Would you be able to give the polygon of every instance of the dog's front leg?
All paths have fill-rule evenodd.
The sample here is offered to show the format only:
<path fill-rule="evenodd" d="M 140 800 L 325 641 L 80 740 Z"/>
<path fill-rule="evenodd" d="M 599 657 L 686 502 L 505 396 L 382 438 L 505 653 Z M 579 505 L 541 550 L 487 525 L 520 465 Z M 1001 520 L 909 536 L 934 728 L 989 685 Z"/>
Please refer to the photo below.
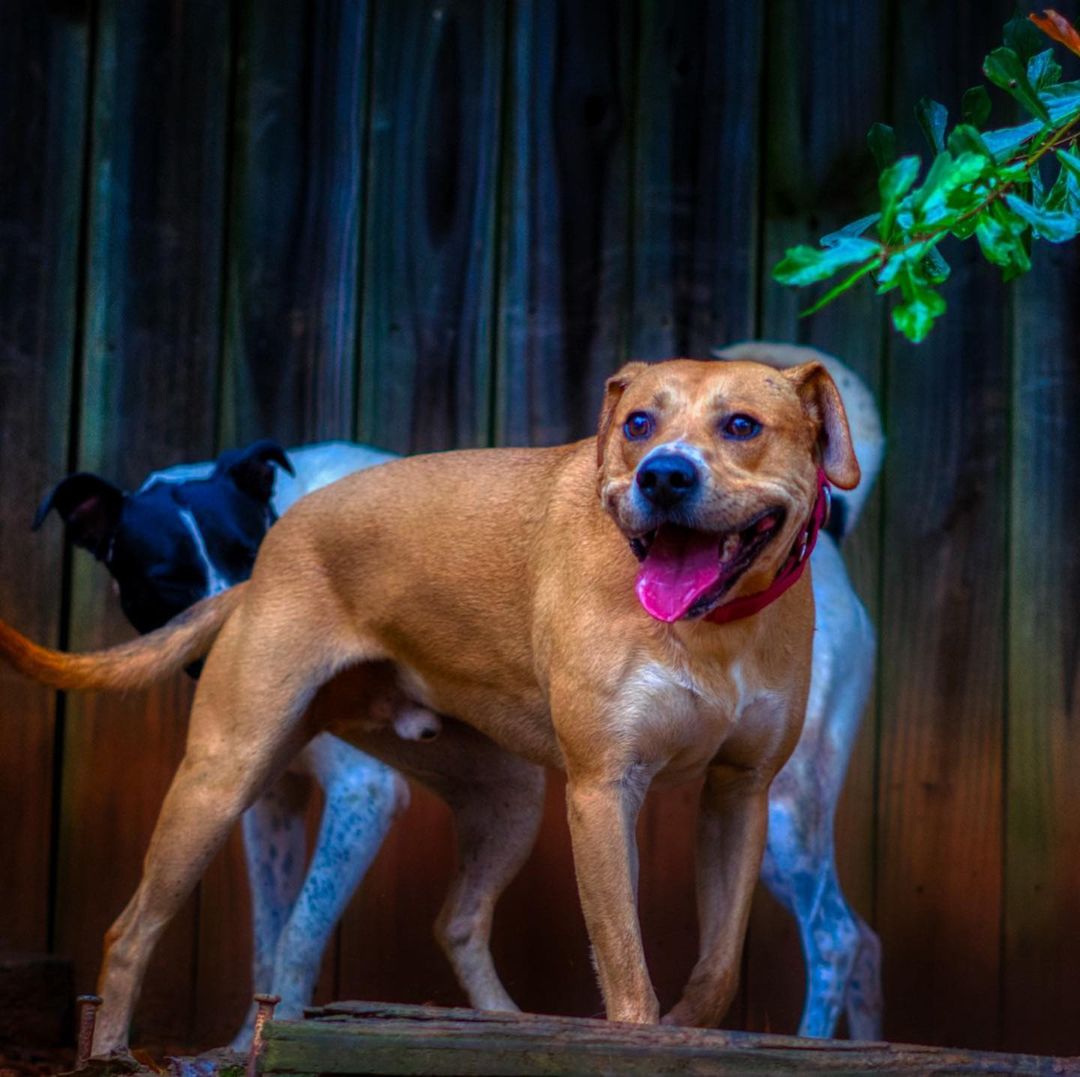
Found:
<path fill-rule="evenodd" d="M 699 958 L 680 1000 L 664 1018 L 666 1024 L 712 1027 L 720 1023 L 735 994 L 753 890 L 759 874 L 767 830 L 769 785 L 773 775 L 772 769 L 747 769 L 723 764 L 710 767 L 702 791 L 697 840 L 697 897 L 700 939 Z"/>
<path fill-rule="evenodd" d="M 637 874 L 636 821 L 651 774 L 639 773 L 640 767 L 628 766 L 622 774 L 575 774 L 571 769 L 567 790 L 568 815 L 578 889 L 608 1019 L 653 1024 L 658 1020 L 658 1003 L 647 972 L 636 906 Z"/>

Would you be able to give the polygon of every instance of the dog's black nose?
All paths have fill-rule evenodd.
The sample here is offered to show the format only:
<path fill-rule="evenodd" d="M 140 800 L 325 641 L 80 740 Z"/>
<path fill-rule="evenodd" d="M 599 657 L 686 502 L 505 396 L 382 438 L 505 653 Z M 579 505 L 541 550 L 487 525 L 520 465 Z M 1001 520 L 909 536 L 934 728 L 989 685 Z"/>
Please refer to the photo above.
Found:
<path fill-rule="evenodd" d="M 696 490 L 699 484 L 698 470 L 692 461 L 676 453 L 662 453 L 651 456 L 638 470 L 636 480 L 638 487 L 649 502 L 661 509 L 670 508 L 684 500 Z"/>

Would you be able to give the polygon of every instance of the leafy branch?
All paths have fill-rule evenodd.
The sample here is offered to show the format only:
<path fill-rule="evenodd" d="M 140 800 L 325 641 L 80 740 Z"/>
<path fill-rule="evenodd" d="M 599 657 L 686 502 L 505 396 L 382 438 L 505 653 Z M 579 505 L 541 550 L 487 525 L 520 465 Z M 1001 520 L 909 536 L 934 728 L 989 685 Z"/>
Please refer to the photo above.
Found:
<path fill-rule="evenodd" d="M 986 131 L 992 103 L 986 87 L 980 84 L 963 94 L 960 122 L 949 131 L 946 107 L 924 97 L 915 112 L 934 156 L 920 184 L 921 159 L 915 155 L 898 157 L 893 129 L 879 122 L 872 127 L 867 138 L 879 170 L 880 210 L 823 237 L 818 247 L 803 245 L 789 249 L 772 271 L 778 282 L 800 288 L 840 277 L 803 315 L 816 312 L 868 276 L 879 294 L 900 291 L 891 315 L 895 328 L 916 343 L 924 339 L 947 306 L 940 290 L 951 270 L 937 247 L 949 235 L 964 241 L 974 236 L 984 256 L 1010 281 L 1029 270 L 1033 237 L 1060 244 L 1080 235 L 1080 159 L 1075 141 L 1080 133 L 1080 81 L 1062 82 L 1062 70 L 1039 30 L 1080 56 L 1080 33 L 1060 14 L 1049 9 L 1042 15 L 1016 16 L 1005 25 L 1004 44 L 987 55 L 982 68 L 989 81 L 1016 100 L 1032 119 L 1017 126 Z M 1044 171 L 1051 154 L 1059 166 L 1051 184 L 1045 183 Z"/>

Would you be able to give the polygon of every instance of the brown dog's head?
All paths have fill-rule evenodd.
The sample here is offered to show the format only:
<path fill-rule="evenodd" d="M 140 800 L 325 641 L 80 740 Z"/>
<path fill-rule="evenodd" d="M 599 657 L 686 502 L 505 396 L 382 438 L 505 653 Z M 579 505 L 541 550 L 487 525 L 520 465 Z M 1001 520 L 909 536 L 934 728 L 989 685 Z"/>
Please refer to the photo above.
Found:
<path fill-rule="evenodd" d="M 646 607 L 652 615 L 666 621 L 702 617 L 737 591 L 766 586 L 783 563 L 814 508 L 818 493 L 818 467 L 834 485 L 848 490 L 858 484 L 859 472 L 840 395 L 824 366 L 815 362 L 779 371 L 758 363 L 675 360 L 656 364 L 630 363 L 607 381 L 597 440 L 600 497 L 642 564 L 638 583 L 651 597 Z"/>

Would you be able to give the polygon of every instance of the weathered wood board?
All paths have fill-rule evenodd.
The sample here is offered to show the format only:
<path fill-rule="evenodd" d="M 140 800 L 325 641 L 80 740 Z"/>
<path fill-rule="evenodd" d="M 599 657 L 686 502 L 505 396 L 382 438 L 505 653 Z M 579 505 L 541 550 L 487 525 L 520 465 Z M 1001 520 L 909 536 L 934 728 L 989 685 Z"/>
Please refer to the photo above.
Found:
<path fill-rule="evenodd" d="M 759 1034 L 612 1023 L 596 1020 L 359 1003 L 341 1003 L 321 1009 L 314 1021 L 269 1023 L 261 1065 L 262 1074 L 444 1074 L 538 1075 L 543 1074 L 680 1074 L 717 1075 L 817 1073 L 840 1077 L 878 1073 L 897 1075 L 958 1074 L 1057 1075 L 1080 1073 L 1080 1065 L 1063 1059 L 984 1053 L 881 1043 L 812 1040 Z"/>

